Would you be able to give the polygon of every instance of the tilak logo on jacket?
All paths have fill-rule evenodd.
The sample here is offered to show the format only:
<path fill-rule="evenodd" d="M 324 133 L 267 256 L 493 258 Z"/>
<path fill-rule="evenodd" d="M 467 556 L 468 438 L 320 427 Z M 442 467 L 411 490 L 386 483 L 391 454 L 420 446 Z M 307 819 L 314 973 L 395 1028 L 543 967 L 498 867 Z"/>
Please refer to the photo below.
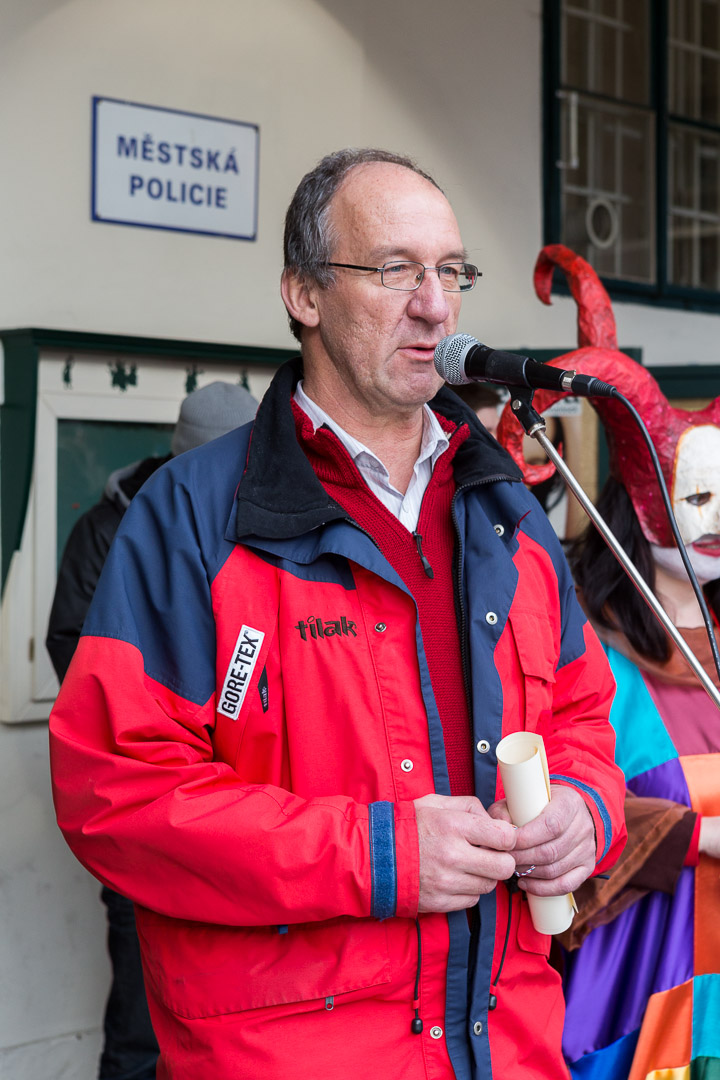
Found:
<path fill-rule="evenodd" d="M 343 616 L 338 620 L 324 620 L 318 616 L 310 616 L 305 620 L 301 620 L 293 627 L 298 630 L 303 641 L 308 640 L 308 636 L 315 640 L 343 635 L 357 638 L 357 624 Z"/>
<path fill-rule="evenodd" d="M 218 712 L 233 720 L 237 719 L 247 691 L 264 638 L 264 633 L 243 624 L 236 643 L 223 685 Z"/>

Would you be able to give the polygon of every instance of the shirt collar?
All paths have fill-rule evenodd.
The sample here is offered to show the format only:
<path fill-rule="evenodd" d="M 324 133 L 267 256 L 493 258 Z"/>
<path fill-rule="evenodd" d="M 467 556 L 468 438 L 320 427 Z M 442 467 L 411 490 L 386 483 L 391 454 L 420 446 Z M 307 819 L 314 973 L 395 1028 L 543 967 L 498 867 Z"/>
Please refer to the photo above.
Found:
<path fill-rule="evenodd" d="M 310 419 L 316 430 L 324 424 L 339 438 L 355 463 L 381 471 L 386 476 L 388 475 L 386 467 L 373 451 L 349 434 L 304 392 L 302 378 L 297 384 L 293 398 Z M 449 440 L 432 410 L 426 403 L 423 407 L 423 427 L 420 452 L 416 462 L 416 467 L 429 459 L 432 467 L 449 445 Z"/>

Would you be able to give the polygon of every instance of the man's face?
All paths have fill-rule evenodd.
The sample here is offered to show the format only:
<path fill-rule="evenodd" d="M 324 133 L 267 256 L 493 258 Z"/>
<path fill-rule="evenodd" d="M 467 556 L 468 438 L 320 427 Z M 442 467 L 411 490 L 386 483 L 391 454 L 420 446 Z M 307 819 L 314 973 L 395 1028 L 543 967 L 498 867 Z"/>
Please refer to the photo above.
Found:
<path fill-rule="evenodd" d="M 672 493 L 673 508 L 683 541 L 688 547 L 692 546 L 697 553 L 717 559 L 717 576 L 720 576 L 720 428 L 712 425 L 703 425 L 686 430 L 679 441 L 676 456 Z"/>
<path fill-rule="evenodd" d="M 379 274 L 338 268 L 333 286 L 315 291 L 319 322 L 312 346 L 305 355 L 307 380 L 359 418 L 379 419 L 413 415 L 443 384 L 433 365 L 434 348 L 440 340 L 456 330 L 461 294 L 443 292 L 436 272 L 427 272 L 417 292 L 393 291 L 382 286 Z M 330 211 L 336 241 L 332 261 L 378 267 L 391 260 L 410 259 L 433 267 L 448 261 L 463 261 L 465 255 L 455 216 L 442 193 L 419 175 L 401 166 L 374 163 L 353 168 L 335 195 Z"/>

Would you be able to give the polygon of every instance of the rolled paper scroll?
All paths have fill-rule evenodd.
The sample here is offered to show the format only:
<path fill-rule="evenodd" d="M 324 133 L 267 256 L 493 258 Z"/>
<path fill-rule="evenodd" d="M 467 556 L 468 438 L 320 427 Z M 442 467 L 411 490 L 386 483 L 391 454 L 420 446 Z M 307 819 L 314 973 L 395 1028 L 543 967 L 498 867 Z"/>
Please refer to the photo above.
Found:
<path fill-rule="evenodd" d="M 502 739 L 498 745 L 496 753 L 508 808 L 512 823 L 520 827 L 534 819 L 550 801 L 550 779 L 542 736 L 536 733 L 523 731 L 511 734 Z M 538 932 L 545 934 L 559 934 L 570 926 L 577 908 L 572 893 L 561 896 L 545 897 L 526 893 L 533 925 Z"/>

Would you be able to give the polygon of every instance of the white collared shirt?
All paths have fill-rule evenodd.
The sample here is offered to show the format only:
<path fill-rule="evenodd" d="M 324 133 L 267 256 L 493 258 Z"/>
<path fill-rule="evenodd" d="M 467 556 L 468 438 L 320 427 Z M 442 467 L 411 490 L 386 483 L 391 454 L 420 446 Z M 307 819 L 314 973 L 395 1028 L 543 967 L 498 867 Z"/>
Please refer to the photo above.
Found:
<path fill-rule="evenodd" d="M 435 463 L 449 445 L 449 440 L 436 417 L 427 404 L 423 408 L 423 427 L 420 452 L 415 464 L 407 490 L 404 495 L 391 485 L 388 470 L 376 455 L 363 444 L 343 430 L 327 413 L 307 396 L 300 379 L 295 390 L 294 400 L 310 419 L 315 431 L 324 424 L 328 426 L 343 444 L 363 478 L 371 490 L 393 515 L 411 532 L 416 528 L 423 496 L 430 481 Z"/>

